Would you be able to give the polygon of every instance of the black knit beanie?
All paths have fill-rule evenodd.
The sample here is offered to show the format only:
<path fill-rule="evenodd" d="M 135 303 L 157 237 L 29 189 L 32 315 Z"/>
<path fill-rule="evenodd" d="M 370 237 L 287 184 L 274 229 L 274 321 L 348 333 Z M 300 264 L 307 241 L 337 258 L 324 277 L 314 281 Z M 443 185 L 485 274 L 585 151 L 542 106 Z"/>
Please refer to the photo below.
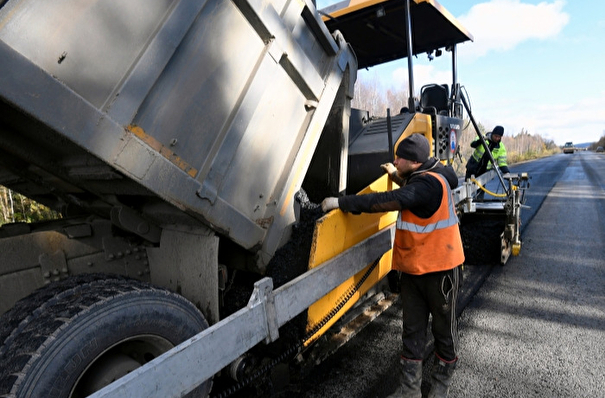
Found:
<path fill-rule="evenodd" d="M 401 158 L 422 163 L 428 160 L 430 152 L 430 148 L 428 140 L 422 134 L 412 134 L 399 143 L 396 151 L 396 155 Z"/>
<path fill-rule="evenodd" d="M 501 126 L 495 126 L 493 130 L 492 131 L 492 135 L 496 135 L 503 136 L 504 134 L 504 128 Z"/>

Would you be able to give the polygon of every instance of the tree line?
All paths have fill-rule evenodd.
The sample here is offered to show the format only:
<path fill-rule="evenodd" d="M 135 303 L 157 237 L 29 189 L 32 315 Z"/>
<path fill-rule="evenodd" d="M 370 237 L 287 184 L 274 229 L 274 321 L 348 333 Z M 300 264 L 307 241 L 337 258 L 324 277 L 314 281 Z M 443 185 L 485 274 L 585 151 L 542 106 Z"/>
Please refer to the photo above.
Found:
<path fill-rule="evenodd" d="M 588 148 L 588 150 L 595 150 L 599 147 L 601 147 L 605 148 L 605 135 L 604 135 L 596 142 L 591 144 Z"/>

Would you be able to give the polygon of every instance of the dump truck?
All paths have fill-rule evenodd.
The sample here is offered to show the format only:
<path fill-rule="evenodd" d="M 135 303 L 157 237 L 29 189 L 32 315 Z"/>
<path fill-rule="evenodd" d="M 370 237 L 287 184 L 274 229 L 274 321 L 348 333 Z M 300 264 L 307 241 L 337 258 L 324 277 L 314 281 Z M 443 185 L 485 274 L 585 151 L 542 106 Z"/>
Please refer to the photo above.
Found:
<path fill-rule="evenodd" d="M 413 132 L 427 136 L 434 156 L 449 164 L 455 157 L 466 102 L 456 78 L 456 45 L 473 37 L 435 0 L 393 1 L 350 1 L 319 12 L 312 1 L 255 0 L 63 1 L 8 0 L 0 3 L 0 184 L 60 213 L 60 218 L 34 223 L 13 223 L 0 226 L 0 397 L 209 396 L 215 376 L 225 375 L 244 385 L 262 369 L 292 353 L 298 363 L 316 362 L 330 353 L 343 338 L 332 330 L 357 319 L 362 303 L 373 300 L 374 307 L 387 306 L 394 213 L 353 216 L 336 210 L 324 216 L 316 203 L 328 196 L 394 189 L 377 164 L 393 159 L 394 147 Z M 407 58 L 410 78 L 408 111 L 378 119 L 350 107 L 358 69 Z M 437 50 L 452 54 L 453 81 L 421 87 L 419 98 L 414 97 L 412 56 Z M 518 246 L 519 177 L 512 176 L 505 199 L 490 207 L 503 222 L 497 238 Z M 463 182 L 455 193 L 460 215 L 481 212 L 474 195 L 491 180 L 506 184 L 496 166 L 494 172 Z"/>

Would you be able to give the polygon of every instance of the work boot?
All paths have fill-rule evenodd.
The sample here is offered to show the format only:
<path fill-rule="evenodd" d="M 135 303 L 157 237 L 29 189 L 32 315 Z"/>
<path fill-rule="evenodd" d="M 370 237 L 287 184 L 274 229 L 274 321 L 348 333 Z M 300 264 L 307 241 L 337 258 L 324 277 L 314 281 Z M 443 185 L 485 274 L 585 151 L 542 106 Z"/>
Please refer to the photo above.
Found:
<path fill-rule="evenodd" d="M 422 360 L 411 360 L 404 358 L 400 358 L 399 374 L 400 378 L 398 389 L 392 394 L 386 398 L 421 398 L 422 367 Z"/>
<path fill-rule="evenodd" d="M 457 362 L 457 358 L 450 362 L 446 362 L 437 357 L 436 358 L 432 369 L 431 378 L 431 387 L 427 398 L 445 398 L 447 397 L 450 384 Z"/>

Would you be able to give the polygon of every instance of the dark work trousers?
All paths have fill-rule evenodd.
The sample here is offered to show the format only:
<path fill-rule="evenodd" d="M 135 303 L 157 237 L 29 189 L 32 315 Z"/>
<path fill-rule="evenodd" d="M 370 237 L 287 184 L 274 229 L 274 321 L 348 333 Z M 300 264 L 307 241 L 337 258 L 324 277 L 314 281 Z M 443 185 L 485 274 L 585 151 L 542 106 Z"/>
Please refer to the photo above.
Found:
<path fill-rule="evenodd" d="M 403 349 L 402 356 L 408 359 L 419 360 L 424 360 L 427 337 L 429 314 L 432 314 L 432 331 L 435 342 L 435 352 L 441 359 L 449 362 L 457 358 L 458 335 L 457 330 L 456 307 L 460 282 L 460 266 L 451 270 L 419 275 L 413 275 L 401 273 L 401 296 L 403 308 Z"/>

